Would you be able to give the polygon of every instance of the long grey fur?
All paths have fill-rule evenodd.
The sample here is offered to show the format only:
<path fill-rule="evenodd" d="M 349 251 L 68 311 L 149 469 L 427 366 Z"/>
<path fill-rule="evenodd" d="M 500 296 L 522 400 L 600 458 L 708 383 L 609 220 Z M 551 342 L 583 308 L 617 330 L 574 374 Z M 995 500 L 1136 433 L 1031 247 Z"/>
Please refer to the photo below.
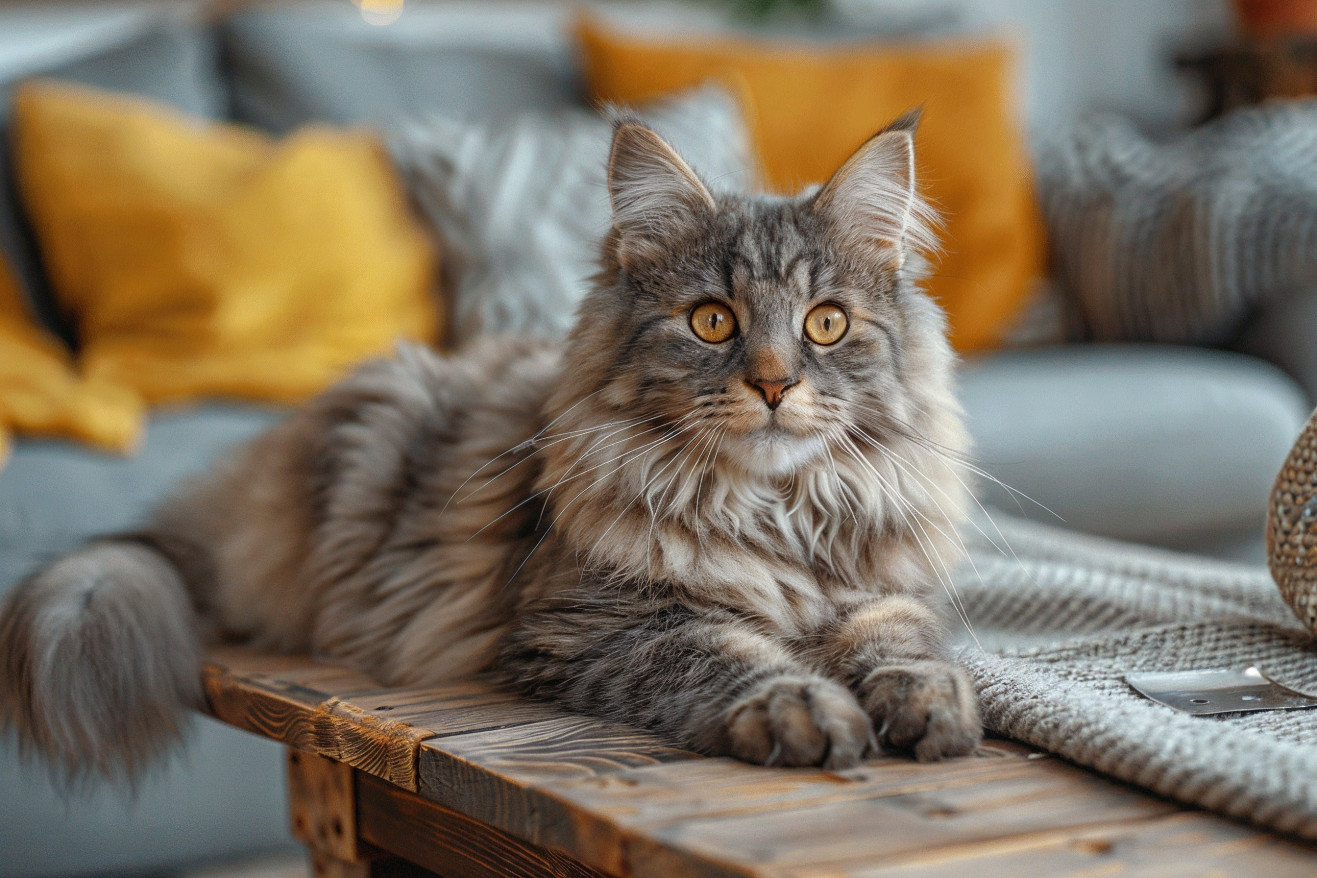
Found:
<path fill-rule="evenodd" d="M 981 736 L 975 697 L 963 670 L 947 659 L 937 593 L 947 582 L 968 489 L 956 470 L 968 443 L 952 388 L 952 363 L 942 313 L 917 287 L 918 253 L 933 245 L 932 215 L 915 190 L 912 118 L 868 140 L 825 186 L 790 199 L 713 193 L 657 134 L 629 117 L 618 117 L 608 170 L 614 226 L 601 247 L 602 267 L 567 343 L 488 337 L 447 358 L 413 345 L 362 367 L 164 503 L 141 531 L 93 543 L 22 582 L 0 609 L 0 710 L 21 741 L 66 775 L 136 776 L 176 739 L 186 708 L 199 704 L 198 669 L 202 644 L 222 639 L 334 658 L 394 686 L 437 683 L 495 667 L 522 689 L 591 713 L 660 730 L 684 746 L 770 764 L 848 766 L 877 746 L 931 759 L 967 752 Z M 697 332 L 696 309 L 712 304 L 735 323 L 730 334 L 711 342 Z M 820 341 L 809 316 L 825 305 L 843 330 Z"/>

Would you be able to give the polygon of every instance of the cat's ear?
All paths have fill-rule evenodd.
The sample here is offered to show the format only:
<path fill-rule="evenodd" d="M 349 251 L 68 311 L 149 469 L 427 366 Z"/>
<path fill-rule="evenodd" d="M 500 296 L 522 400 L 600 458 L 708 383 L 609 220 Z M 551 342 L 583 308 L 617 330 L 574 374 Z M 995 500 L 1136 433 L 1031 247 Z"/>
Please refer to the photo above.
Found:
<path fill-rule="evenodd" d="M 915 110 L 902 116 L 864 143 L 814 196 L 814 210 L 830 219 L 833 230 L 845 245 L 899 269 L 910 250 L 932 250 L 937 248 L 936 227 L 938 220 L 936 214 L 918 195 L 915 176 L 914 134 L 921 111 Z"/>
<path fill-rule="evenodd" d="M 608 166 L 608 187 L 613 213 L 613 223 L 618 235 L 618 259 L 624 267 L 637 258 L 651 258 L 661 255 L 672 240 L 689 235 L 694 221 L 716 210 L 713 196 L 691 167 L 651 128 L 633 119 L 623 118 L 616 122 Z"/>

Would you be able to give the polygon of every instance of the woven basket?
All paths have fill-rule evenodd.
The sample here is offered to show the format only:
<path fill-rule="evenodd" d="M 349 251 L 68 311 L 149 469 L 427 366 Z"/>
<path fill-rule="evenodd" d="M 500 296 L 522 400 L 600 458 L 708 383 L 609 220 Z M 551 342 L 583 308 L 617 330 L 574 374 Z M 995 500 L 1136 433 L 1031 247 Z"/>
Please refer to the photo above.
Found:
<path fill-rule="evenodd" d="M 1267 519 L 1266 538 L 1268 566 L 1285 600 L 1299 618 L 1313 633 L 1317 635 L 1317 412 L 1314 412 L 1305 426 L 1279 473 L 1271 493 Z"/>

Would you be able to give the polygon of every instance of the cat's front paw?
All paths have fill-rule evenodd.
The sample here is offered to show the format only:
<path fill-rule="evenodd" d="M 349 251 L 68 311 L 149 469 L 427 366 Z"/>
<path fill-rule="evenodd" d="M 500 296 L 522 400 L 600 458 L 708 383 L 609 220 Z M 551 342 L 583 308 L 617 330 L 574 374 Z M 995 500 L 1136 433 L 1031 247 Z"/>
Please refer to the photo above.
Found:
<path fill-rule="evenodd" d="M 731 755 L 748 762 L 780 766 L 800 766 L 821 765 L 830 769 L 843 769 L 857 764 L 870 744 L 873 731 L 869 717 L 849 690 L 831 680 L 804 676 L 781 676 L 764 681 L 734 704 L 725 715 L 725 729 Z"/>
<path fill-rule="evenodd" d="M 881 745 L 886 749 L 910 752 L 920 761 L 930 761 L 969 754 L 983 739 L 976 694 L 965 672 L 954 664 L 938 661 L 912 661 L 906 663 L 880 667 L 871 672 L 860 685 L 864 704 L 873 720 Z"/>

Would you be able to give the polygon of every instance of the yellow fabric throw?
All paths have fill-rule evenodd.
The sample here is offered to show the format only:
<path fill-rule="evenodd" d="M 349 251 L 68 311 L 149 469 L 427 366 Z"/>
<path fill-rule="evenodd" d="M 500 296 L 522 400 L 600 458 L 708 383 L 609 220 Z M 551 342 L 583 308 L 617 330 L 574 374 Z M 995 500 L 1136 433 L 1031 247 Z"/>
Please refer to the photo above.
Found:
<path fill-rule="evenodd" d="M 19 182 L 58 300 L 78 323 L 84 374 L 135 389 L 152 403 L 216 396 L 287 402 L 302 399 L 326 386 L 363 358 L 388 352 L 397 338 L 434 340 L 440 328 L 432 290 L 437 257 L 413 218 L 381 144 L 368 132 L 308 128 L 278 143 L 251 129 L 193 119 L 148 101 L 39 80 L 20 87 L 14 100 L 15 157 Z"/>
<path fill-rule="evenodd" d="M 583 16 L 576 26 L 593 99 L 634 104 L 711 79 L 721 80 L 742 96 L 768 186 L 789 194 L 808 184 L 825 180 L 863 140 L 901 113 L 922 104 L 925 113 L 916 138 L 922 188 L 946 218 L 945 250 L 926 286 L 948 311 L 953 344 L 961 351 L 981 350 L 998 344 L 1044 271 L 1044 234 L 1013 94 L 1014 53 L 1007 45 L 951 42 L 839 47 L 812 47 L 734 39 L 663 41 L 615 32 L 591 16 Z"/>
<path fill-rule="evenodd" d="M 14 276 L 7 265 L 0 260 L 0 465 L 7 458 L 8 432 L 81 440 L 110 450 L 128 451 L 138 442 L 142 421 L 143 407 L 140 398 L 132 392 L 99 379 L 82 379 L 75 373 L 71 356 L 59 341 L 32 322 Z"/>

